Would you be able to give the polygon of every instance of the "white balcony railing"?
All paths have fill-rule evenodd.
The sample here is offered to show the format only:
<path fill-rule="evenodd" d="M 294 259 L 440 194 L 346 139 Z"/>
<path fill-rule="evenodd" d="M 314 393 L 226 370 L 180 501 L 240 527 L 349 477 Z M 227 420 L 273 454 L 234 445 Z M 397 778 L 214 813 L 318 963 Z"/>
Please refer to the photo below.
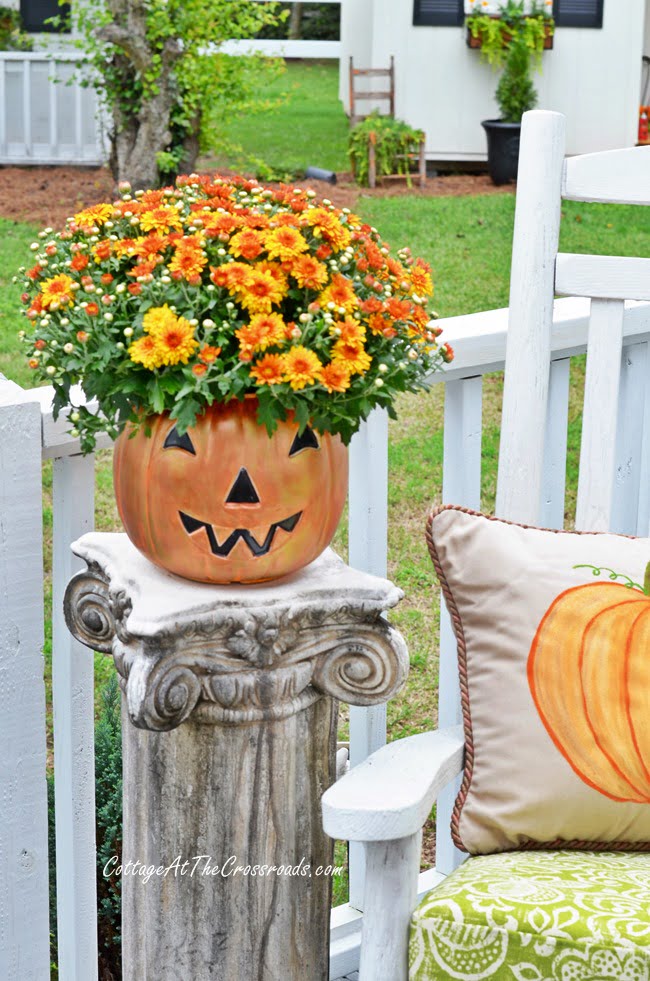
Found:
<path fill-rule="evenodd" d="M 45 703 L 41 649 L 43 638 L 43 600 L 41 460 L 53 458 L 53 678 L 59 974 L 61 981 L 91 981 L 96 978 L 97 932 L 95 885 L 95 846 L 92 658 L 72 640 L 63 620 L 62 595 L 76 565 L 69 542 L 92 528 L 94 511 L 94 460 L 80 456 L 78 442 L 66 434 L 66 420 L 52 421 L 49 389 L 24 390 L 0 377 L 0 747 L 0 976 L 8 981 L 49 977 Z M 482 374 L 504 368 L 507 310 L 497 310 L 443 321 L 444 337 L 456 350 L 454 365 L 433 379 L 445 385 L 445 419 L 443 500 L 480 507 Z M 351 443 L 349 513 L 349 560 L 352 565 L 385 576 L 387 551 L 388 427 L 384 413 L 376 412 Z M 544 523 L 549 527 L 563 526 L 569 358 L 586 350 L 589 300 L 566 299 L 555 302 Z M 332 912 L 331 976 L 335 978 L 357 967 L 362 904 L 360 878 L 362 855 L 353 847 L 350 858 L 350 904 Z M 622 398 L 630 400 L 639 366 L 644 366 L 650 334 L 650 304 L 629 304 L 626 309 Z M 353 765 L 386 741 L 384 709 L 351 709 L 350 738 Z M 455 864 L 447 817 L 451 796 L 439 804 L 438 869 L 423 873 L 421 887 L 429 886 Z M 455 643 L 443 617 L 440 659 L 441 684 L 455 672 Z M 631 507 L 623 478 L 618 485 L 613 530 L 628 532 L 629 515 L 643 504 Z M 439 705 L 440 724 L 453 724 L 458 718 L 458 702 L 452 699 Z"/>

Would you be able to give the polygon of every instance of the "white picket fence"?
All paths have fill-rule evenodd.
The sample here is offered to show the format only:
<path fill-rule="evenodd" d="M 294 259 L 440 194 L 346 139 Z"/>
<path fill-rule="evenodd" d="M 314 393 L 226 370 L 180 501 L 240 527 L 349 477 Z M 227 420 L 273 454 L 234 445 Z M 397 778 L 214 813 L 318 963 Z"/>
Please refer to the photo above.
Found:
<path fill-rule="evenodd" d="M 93 712 L 93 668 L 91 655 L 70 638 L 62 617 L 62 597 L 68 580 L 78 566 L 69 549 L 70 541 L 92 528 L 94 507 L 94 460 L 80 456 L 78 442 L 65 433 L 66 421 L 51 419 L 49 389 L 26 390 L 0 379 L 0 747 L 0 977 L 5 981 L 44 981 L 49 975 L 45 706 L 41 649 L 43 640 L 43 600 L 41 460 L 53 459 L 53 678 L 59 976 L 62 981 L 92 981 L 96 978 L 97 942 L 95 870 Z M 445 410 L 443 500 L 480 507 L 482 375 L 504 368 L 507 310 L 498 310 L 443 321 L 444 336 L 457 352 L 453 365 L 434 380 L 445 385 Z M 626 305 L 612 530 L 633 534 L 648 531 L 650 495 L 644 493 L 643 449 L 648 427 L 638 425 L 650 358 L 650 303 Z M 385 414 L 377 411 L 354 439 L 351 448 L 349 527 L 349 561 L 356 567 L 380 575 L 386 575 L 387 544 L 388 428 Z M 549 527 L 563 526 L 570 357 L 586 351 L 589 300 L 556 300 L 552 346 L 551 385 L 542 521 Z M 336 978 L 357 968 L 361 918 L 361 854 L 351 849 L 350 903 L 332 912 L 331 977 Z M 351 757 L 354 764 L 385 742 L 385 709 L 351 709 Z M 421 875 L 421 889 L 427 888 L 456 863 L 451 840 L 439 831 L 436 868 Z M 440 662 L 441 682 L 455 673 L 455 646 L 447 620 L 442 618 Z M 456 723 L 460 709 L 456 700 L 440 705 L 440 724 Z M 430 487 L 432 500 L 440 489 Z"/>
<path fill-rule="evenodd" d="M 30 52 L 0 51 L 0 165 L 64 165 L 97 166 L 106 162 L 108 151 L 106 127 L 102 119 L 95 90 L 83 85 L 83 56 L 75 50 L 40 50 Z M 320 59 L 338 59 L 341 51 L 341 41 L 252 39 L 227 41 L 218 49 L 229 55 L 247 55 L 258 52 L 268 57 L 311 60 Z M 317 0 L 326 3 L 339 3 L 343 0 Z"/>

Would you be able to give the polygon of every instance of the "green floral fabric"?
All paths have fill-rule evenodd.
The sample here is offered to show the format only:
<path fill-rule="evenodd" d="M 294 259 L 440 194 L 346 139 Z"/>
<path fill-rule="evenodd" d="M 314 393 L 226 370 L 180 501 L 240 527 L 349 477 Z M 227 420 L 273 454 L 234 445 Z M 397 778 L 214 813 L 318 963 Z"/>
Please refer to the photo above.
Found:
<path fill-rule="evenodd" d="M 412 916 L 409 951 L 410 981 L 484 981 L 650 981 L 650 853 L 513 852 L 472 857 L 422 900 Z"/>

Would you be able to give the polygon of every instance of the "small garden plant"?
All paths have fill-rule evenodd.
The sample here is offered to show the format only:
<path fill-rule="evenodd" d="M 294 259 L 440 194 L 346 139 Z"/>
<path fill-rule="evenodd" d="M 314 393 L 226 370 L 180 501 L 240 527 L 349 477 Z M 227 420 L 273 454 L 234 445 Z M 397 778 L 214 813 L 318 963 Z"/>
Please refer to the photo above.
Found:
<path fill-rule="evenodd" d="M 374 112 L 352 129 L 349 136 L 348 151 L 356 182 L 364 186 L 369 186 L 369 153 L 371 142 L 374 138 L 376 158 L 377 177 L 403 173 L 408 179 L 410 172 L 410 160 L 417 156 L 420 144 L 424 136 L 422 131 L 411 127 L 403 121 Z"/>

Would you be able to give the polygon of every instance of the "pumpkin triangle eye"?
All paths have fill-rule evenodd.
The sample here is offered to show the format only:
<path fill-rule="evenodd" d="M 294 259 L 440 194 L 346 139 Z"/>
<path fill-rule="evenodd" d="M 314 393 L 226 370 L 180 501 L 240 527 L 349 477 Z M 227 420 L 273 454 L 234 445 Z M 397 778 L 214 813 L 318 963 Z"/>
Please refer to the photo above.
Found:
<path fill-rule="evenodd" d="M 179 434 L 175 426 L 169 431 L 162 448 L 180 448 L 196 456 L 196 452 L 188 433 Z"/>
<path fill-rule="evenodd" d="M 289 454 L 290 457 L 308 448 L 319 449 L 319 442 L 314 432 L 307 426 L 301 435 L 297 433 L 293 441 Z"/>

